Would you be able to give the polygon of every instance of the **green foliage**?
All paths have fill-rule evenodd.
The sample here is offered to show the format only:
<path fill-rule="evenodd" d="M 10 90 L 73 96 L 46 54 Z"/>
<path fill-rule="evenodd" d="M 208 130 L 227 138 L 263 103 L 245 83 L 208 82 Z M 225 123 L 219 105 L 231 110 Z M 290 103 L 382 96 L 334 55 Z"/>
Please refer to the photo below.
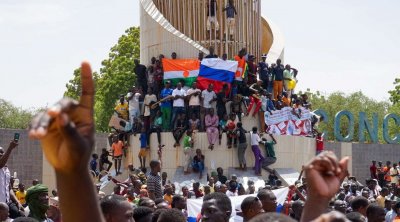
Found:
<path fill-rule="evenodd" d="M 354 114 L 354 135 L 353 140 L 356 141 L 358 140 L 358 128 L 359 112 L 365 112 L 371 124 L 372 122 L 372 114 L 377 112 L 378 116 L 378 135 L 379 141 L 383 142 L 382 129 L 382 124 L 384 116 L 389 113 L 390 104 L 384 101 L 382 102 L 375 101 L 375 100 L 366 96 L 361 92 L 357 92 L 347 95 L 342 92 L 336 92 L 326 96 L 320 94 L 320 92 L 313 93 L 309 91 L 305 92 L 307 93 L 312 104 L 312 109 L 320 109 L 324 110 L 327 114 L 329 118 L 328 123 L 321 123 L 318 127 L 322 130 L 326 130 L 328 133 L 328 140 L 334 140 L 334 135 L 333 130 L 335 116 L 339 111 L 343 110 L 347 110 Z M 347 135 L 347 121 L 342 121 L 341 128 L 342 135 Z M 371 141 L 370 140 L 369 136 L 366 136 L 367 141 Z"/>
<path fill-rule="evenodd" d="M 400 78 L 396 78 L 394 83 L 393 84 L 395 85 L 395 89 L 394 90 L 390 90 L 388 93 L 390 94 L 390 100 L 394 105 L 399 103 L 400 101 Z"/>
<path fill-rule="evenodd" d="M 39 110 L 24 110 L 21 108 L 16 107 L 12 104 L 9 102 L 2 99 L 0 99 L 0 128 L 22 129 L 27 129 L 28 125 L 33 117 Z"/>
<path fill-rule="evenodd" d="M 81 80 L 80 75 L 81 77 L 81 72 L 80 68 L 78 68 L 74 70 L 73 77 L 66 85 L 67 90 L 64 93 L 64 97 L 68 97 L 73 99 L 78 100 L 81 93 Z M 96 86 L 99 78 L 99 74 L 97 72 L 93 72 L 93 78 Z"/>
<path fill-rule="evenodd" d="M 134 85 L 135 80 L 134 67 L 134 59 L 139 58 L 140 46 L 140 32 L 138 27 L 131 27 L 125 31 L 125 34 L 120 37 L 117 44 L 111 48 L 108 59 L 102 61 L 102 67 L 100 70 L 100 75 L 97 84 L 95 103 L 95 109 L 96 129 L 99 131 L 105 132 L 109 130 L 108 125 L 109 120 L 113 112 L 115 106 L 115 102 L 117 101 L 120 94 L 126 94 L 130 88 Z"/>
<path fill-rule="evenodd" d="M 109 58 L 102 61 L 102 66 L 99 74 L 94 72 L 94 77 L 96 89 L 95 102 L 95 116 L 96 130 L 102 132 L 106 132 L 109 130 L 108 123 L 113 112 L 115 104 L 118 99 L 120 94 L 126 94 L 130 88 L 134 85 L 135 80 L 134 67 L 135 69 L 134 60 L 135 59 L 139 58 L 140 50 L 140 31 L 138 27 L 131 27 L 125 31 L 125 34 L 120 37 L 117 44 L 112 47 L 109 54 Z M 80 72 L 80 68 L 74 70 L 73 77 L 66 85 L 67 90 L 63 95 L 74 99 L 78 99 L 81 91 Z"/>

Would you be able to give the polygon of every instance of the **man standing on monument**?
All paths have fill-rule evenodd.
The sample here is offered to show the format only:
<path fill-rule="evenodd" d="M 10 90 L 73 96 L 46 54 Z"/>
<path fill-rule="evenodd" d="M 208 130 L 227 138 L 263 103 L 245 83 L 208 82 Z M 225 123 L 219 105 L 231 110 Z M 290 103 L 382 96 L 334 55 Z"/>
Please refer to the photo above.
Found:
<path fill-rule="evenodd" d="M 235 81 L 239 81 L 241 83 L 243 80 L 243 76 L 245 69 L 246 64 L 246 60 L 245 56 L 247 53 L 247 52 L 246 48 L 242 48 L 239 52 L 234 58 L 238 63 L 238 67 L 236 72 L 235 75 Z"/>
<path fill-rule="evenodd" d="M 119 117 L 127 121 L 129 121 L 129 111 L 128 113 L 129 108 L 128 103 L 125 102 L 125 98 L 124 95 L 120 95 L 120 102 L 114 109 L 114 111 L 118 116 Z"/>
<path fill-rule="evenodd" d="M 197 88 L 197 82 L 193 82 L 192 84 L 192 88 L 188 89 L 186 94 L 189 101 L 188 108 L 189 117 L 193 117 L 192 116 L 194 113 L 196 117 L 198 119 L 200 119 L 200 100 L 201 90 Z"/>
<path fill-rule="evenodd" d="M 262 59 L 258 64 L 258 68 L 259 78 L 263 83 L 262 87 L 267 90 L 269 86 L 268 77 L 269 72 L 268 69 L 268 63 L 266 63 L 267 54 L 263 54 L 261 57 Z"/>
<path fill-rule="evenodd" d="M 182 84 L 179 82 L 178 84 L 177 82 L 177 86 L 172 92 L 173 100 L 172 115 L 172 119 L 171 126 L 173 127 L 177 118 L 179 114 L 185 114 L 186 112 L 185 107 L 186 91 L 182 88 Z"/>
<path fill-rule="evenodd" d="M 204 58 L 218 58 L 218 55 L 215 54 L 215 51 L 213 46 L 210 46 L 209 49 L 209 54 Z"/>
<path fill-rule="evenodd" d="M 236 135 L 239 141 L 238 150 L 239 170 L 243 170 L 246 171 L 247 169 L 245 156 L 245 152 L 247 148 L 246 130 L 242 127 L 242 123 L 240 122 L 237 123 Z"/>
<path fill-rule="evenodd" d="M 217 4 L 216 0 L 209 0 L 207 4 L 207 14 L 208 18 L 207 19 L 207 36 L 210 36 L 211 24 L 212 23 L 214 23 L 214 26 L 217 33 L 217 39 L 219 38 L 218 34 L 219 28 L 219 24 L 216 16 L 217 10 Z"/>
<path fill-rule="evenodd" d="M 281 59 L 278 59 L 276 63 L 276 67 L 273 70 L 273 76 L 274 80 L 273 87 L 274 99 L 277 100 L 278 96 L 278 95 L 282 95 L 283 87 L 283 77 L 284 67 L 281 63 Z"/>
<path fill-rule="evenodd" d="M 147 79 L 146 70 L 146 66 L 139 64 L 139 60 L 137 59 L 134 60 L 135 65 L 134 72 L 136 74 L 136 78 L 137 84 L 142 90 L 145 95 L 147 92 Z"/>
<path fill-rule="evenodd" d="M 222 10 L 227 12 L 226 13 L 227 21 L 226 19 L 227 25 L 227 31 L 229 28 L 230 41 L 232 41 L 234 40 L 235 22 L 235 15 L 237 15 L 237 12 L 235 7 L 234 4 L 233 0 L 229 0 L 228 5 Z"/>
<path fill-rule="evenodd" d="M 137 92 L 135 87 L 132 87 L 131 91 L 127 94 L 128 103 L 129 111 L 129 120 L 132 125 L 134 121 L 134 118 L 138 118 L 140 115 L 139 100 L 141 96 L 141 94 Z"/>
<path fill-rule="evenodd" d="M 168 79 L 165 83 L 165 88 L 161 91 L 160 96 L 160 100 L 163 100 L 160 105 L 162 114 L 162 123 L 163 127 L 162 127 L 164 131 L 169 130 L 170 130 L 171 117 L 172 105 L 172 101 L 168 98 L 172 96 L 172 94 L 173 90 L 170 87 L 171 83 Z"/>

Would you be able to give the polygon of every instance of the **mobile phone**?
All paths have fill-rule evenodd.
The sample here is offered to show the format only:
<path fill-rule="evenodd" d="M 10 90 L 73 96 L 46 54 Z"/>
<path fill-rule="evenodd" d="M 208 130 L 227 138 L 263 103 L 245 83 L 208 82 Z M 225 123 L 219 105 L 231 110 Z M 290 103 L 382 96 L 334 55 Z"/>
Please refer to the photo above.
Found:
<path fill-rule="evenodd" d="M 20 133 L 14 133 L 14 141 L 19 141 L 20 135 Z"/>

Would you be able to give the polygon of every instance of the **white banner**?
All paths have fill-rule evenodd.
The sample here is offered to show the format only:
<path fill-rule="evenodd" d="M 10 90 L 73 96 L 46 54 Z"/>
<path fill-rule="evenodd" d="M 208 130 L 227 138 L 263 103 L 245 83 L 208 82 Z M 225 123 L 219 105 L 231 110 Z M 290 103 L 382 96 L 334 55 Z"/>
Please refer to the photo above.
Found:
<path fill-rule="evenodd" d="M 310 134 L 312 129 L 311 128 L 311 112 L 307 109 L 303 107 L 294 109 L 290 107 L 285 107 L 280 110 L 272 111 L 272 116 L 269 112 L 265 112 L 265 122 L 268 127 L 266 132 L 270 134 L 287 135 L 292 135 L 305 136 Z"/>
<path fill-rule="evenodd" d="M 191 221 L 196 218 L 200 214 L 203 201 L 202 197 L 201 199 L 188 199 L 187 201 L 188 221 Z M 235 216 L 237 211 L 241 211 L 241 207 L 240 206 L 243 200 L 247 197 L 252 196 L 256 196 L 256 194 L 251 194 L 253 195 L 245 195 L 233 197 L 229 197 L 231 201 L 232 205 L 232 212 L 231 217 L 235 217 L 235 222 L 238 217 L 239 216 Z M 286 198 L 289 190 L 288 186 L 284 188 L 278 189 L 272 191 L 275 195 L 277 198 L 277 205 L 282 205 L 282 207 Z"/>

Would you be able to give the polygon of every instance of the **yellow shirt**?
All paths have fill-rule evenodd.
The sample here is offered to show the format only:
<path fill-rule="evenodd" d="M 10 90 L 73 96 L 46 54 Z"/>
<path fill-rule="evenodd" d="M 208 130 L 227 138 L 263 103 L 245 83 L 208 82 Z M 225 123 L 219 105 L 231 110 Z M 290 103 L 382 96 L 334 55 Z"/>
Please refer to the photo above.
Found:
<path fill-rule="evenodd" d="M 169 203 L 170 205 L 172 202 L 172 200 L 173 196 L 171 195 L 165 194 L 163 199 Z"/>
<path fill-rule="evenodd" d="M 121 115 L 123 119 L 128 120 L 129 120 L 128 113 L 128 103 L 124 102 L 126 103 L 122 104 L 121 103 L 119 104 L 115 107 L 115 111 L 117 112 Z"/>
<path fill-rule="evenodd" d="M 384 201 L 385 203 L 385 197 L 384 197 L 380 195 L 376 198 L 376 200 L 377 204 L 382 207 L 384 208 L 385 206 Z"/>
<path fill-rule="evenodd" d="M 21 204 L 25 204 L 26 202 L 25 197 L 27 192 L 26 191 L 22 192 L 21 192 L 18 190 L 15 194 L 18 200 Z"/>

